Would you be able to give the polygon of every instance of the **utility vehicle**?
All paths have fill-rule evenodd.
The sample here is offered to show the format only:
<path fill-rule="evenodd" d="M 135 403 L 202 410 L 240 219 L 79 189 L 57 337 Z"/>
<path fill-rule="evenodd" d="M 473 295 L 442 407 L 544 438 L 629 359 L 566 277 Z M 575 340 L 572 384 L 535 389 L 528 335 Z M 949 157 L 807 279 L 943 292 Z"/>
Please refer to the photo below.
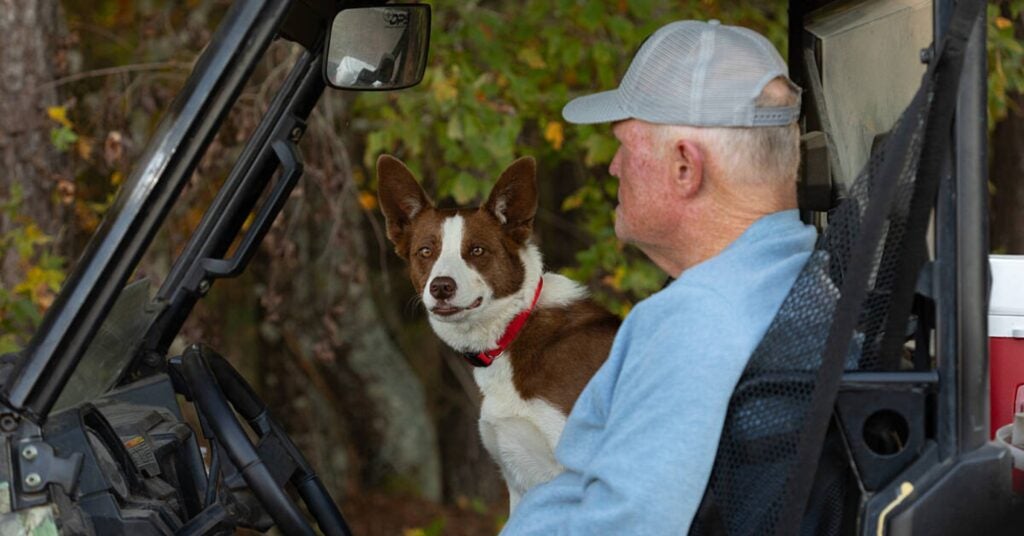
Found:
<path fill-rule="evenodd" d="M 790 5 L 790 63 L 793 80 L 804 87 L 805 161 L 800 190 L 804 217 L 823 228 L 822 240 L 736 388 L 705 502 L 691 532 L 699 534 L 906 534 L 1019 533 L 1021 505 L 1012 488 L 1009 447 L 989 440 L 986 312 L 988 285 L 986 225 L 984 7 L 981 2 L 888 0 L 840 2 L 793 0 Z M 326 0 L 246 0 L 231 7 L 25 351 L 4 356 L 0 376 L 0 533 L 118 534 L 214 534 L 245 527 L 296 534 L 348 534 L 338 506 L 265 406 L 227 360 L 196 340 L 180 355 L 168 355 L 170 346 L 193 307 L 218 279 L 242 273 L 304 169 L 298 147 L 311 111 L 328 85 L 351 90 L 390 90 L 415 85 L 423 75 L 429 38 L 430 7 Z M 145 283 L 126 283 L 272 38 L 292 39 L 305 48 L 172 270 L 152 298 Z M 922 26 L 928 33 L 910 55 L 921 69 L 886 73 L 878 64 L 864 71 L 862 60 L 915 48 L 913 38 L 890 44 L 889 38 L 915 35 Z M 199 431 L 185 423 L 175 395 L 184 395 L 198 410 Z M 209 460 L 199 450 L 199 434 L 210 441 Z M 868 116 L 875 122 L 871 132 L 856 128 Z M 923 25 L 899 18 L 924 13 Z M 896 103 L 880 111 L 877 96 Z M 258 439 L 254 445 L 236 413 Z M 879 22 L 884 31 L 859 33 Z"/>

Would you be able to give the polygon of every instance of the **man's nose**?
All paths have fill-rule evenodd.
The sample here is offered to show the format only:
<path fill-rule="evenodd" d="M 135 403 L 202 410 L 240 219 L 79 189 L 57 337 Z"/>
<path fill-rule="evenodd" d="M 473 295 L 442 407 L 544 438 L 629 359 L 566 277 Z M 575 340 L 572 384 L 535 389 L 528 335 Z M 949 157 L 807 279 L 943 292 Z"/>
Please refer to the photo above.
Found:
<path fill-rule="evenodd" d="M 429 285 L 430 294 L 437 300 L 446 300 L 453 296 L 457 290 L 457 286 L 454 280 L 451 277 L 444 276 L 434 278 Z"/>
<path fill-rule="evenodd" d="M 617 178 L 619 177 L 618 173 L 619 163 L 619 151 L 617 150 L 609 166 L 609 171 L 610 175 Z"/>

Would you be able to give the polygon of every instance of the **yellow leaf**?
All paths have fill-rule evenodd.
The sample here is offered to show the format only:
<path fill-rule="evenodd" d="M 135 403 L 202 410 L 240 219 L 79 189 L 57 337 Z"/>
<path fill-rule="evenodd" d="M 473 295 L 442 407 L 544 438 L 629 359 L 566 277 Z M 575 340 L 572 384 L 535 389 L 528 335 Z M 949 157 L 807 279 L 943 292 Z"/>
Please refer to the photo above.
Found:
<path fill-rule="evenodd" d="M 19 283 L 14 287 L 13 292 L 16 294 L 27 295 L 31 295 L 32 287 L 31 283 L 26 280 Z"/>
<path fill-rule="evenodd" d="M 607 275 L 602 278 L 602 283 L 617 291 L 621 291 L 623 281 L 626 271 L 624 267 L 619 267 L 611 274 Z"/>
<path fill-rule="evenodd" d="M 521 50 L 518 55 L 518 59 L 524 62 L 530 67 L 534 69 L 542 69 L 547 67 L 546 63 L 543 59 L 538 51 L 534 48 L 530 47 Z"/>
<path fill-rule="evenodd" d="M 94 144 L 91 138 L 84 136 L 80 136 L 75 143 L 75 147 L 78 154 L 82 159 L 87 160 L 91 157 L 93 150 Z"/>
<path fill-rule="evenodd" d="M 616 268 L 613 277 L 613 287 L 617 290 L 622 290 L 622 284 L 626 271 L 625 266 L 620 266 Z"/>
<path fill-rule="evenodd" d="M 110 184 L 114 186 L 118 186 L 122 183 L 124 178 L 122 173 L 119 171 L 114 171 L 110 177 Z"/>
<path fill-rule="evenodd" d="M 49 291 L 43 291 L 38 294 L 35 299 L 36 303 L 42 311 L 48 310 L 54 301 L 55 297 L 54 293 Z"/>
<path fill-rule="evenodd" d="M 562 204 L 562 211 L 571 211 L 576 209 L 582 206 L 583 202 L 583 196 L 578 193 L 565 198 Z"/>
<path fill-rule="evenodd" d="M 14 292 L 22 295 L 29 296 L 35 304 L 44 310 L 52 304 L 53 296 L 50 287 L 59 284 L 50 272 L 38 266 L 32 266 L 27 272 L 24 280 L 14 287 Z M 50 284 L 53 281 L 54 285 Z"/>
<path fill-rule="evenodd" d="M 250 213 L 247 217 L 242 226 L 241 230 L 244 232 L 248 230 L 251 226 L 255 219 L 255 213 Z"/>
<path fill-rule="evenodd" d="M 442 71 L 438 70 L 432 81 L 431 87 L 431 91 L 435 99 L 441 103 L 453 100 L 458 96 L 458 90 L 452 78 L 446 77 Z"/>
<path fill-rule="evenodd" d="M 36 224 L 32 223 L 25 227 L 24 233 L 26 240 L 33 244 L 43 244 L 49 241 L 49 239 Z"/>
<path fill-rule="evenodd" d="M 425 530 L 421 528 L 414 528 L 410 529 L 406 528 L 408 529 L 403 529 L 402 536 L 426 536 Z"/>
<path fill-rule="evenodd" d="M 80 199 L 75 201 L 75 214 L 78 221 L 78 224 L 83 231 L 90 233 L 98 227 L 99 223 L 99 219 L 93 210 L 91 210 L 85 201 Z"/>
<path fill-rule="evenodd" d="M 47 114 L 49 118 L 66 127 L 71 128 L 72 124 L 67 117 L 67 112 L 66 107 L 60 106 L 47 107 Z"/>
<path fill-rule="evenodd" d="M 555 150 L 560 150 L 564 141 L 564 131 L 562 123 L 557 121 L 553 121 L 548 123 L 545 128 L 544 135 L 545 140 L 547 140 Z"/>
<path fill-rule="evenodd" d="M 358 199 L 360 206 L 366 211 L 371 211 L 376 209 L 377 205 L 377 200 L 376 196 L 372 193 L 363 191 L 359 193 Z"/>
<path fill-rule="evenodd" d="M 1014 25 L 1011 20 L 1004 17 L 1000 16 L 995 18 L 995 24 L 998 29 L 1003 30 L 1010 28 Z"/>

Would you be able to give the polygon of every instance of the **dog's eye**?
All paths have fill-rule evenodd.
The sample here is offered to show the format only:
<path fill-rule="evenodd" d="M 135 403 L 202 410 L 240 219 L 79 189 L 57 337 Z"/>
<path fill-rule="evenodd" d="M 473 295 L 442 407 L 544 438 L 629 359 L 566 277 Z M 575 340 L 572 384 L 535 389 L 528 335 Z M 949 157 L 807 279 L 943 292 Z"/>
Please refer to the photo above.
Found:
<path fill-rule="evenodd" d="M 477 246 L 473 246 L 470 250 L 470 254 L 473 256 L 479 256 L 483 255 L 485 251 L 483 247 Z"/>
<path fill-rule="evenodd" d="M 431 256 L 432 254 L 432 249 L 429 247 L 421 247 L 417 252 L 419 256 L 426 258 Z"/>

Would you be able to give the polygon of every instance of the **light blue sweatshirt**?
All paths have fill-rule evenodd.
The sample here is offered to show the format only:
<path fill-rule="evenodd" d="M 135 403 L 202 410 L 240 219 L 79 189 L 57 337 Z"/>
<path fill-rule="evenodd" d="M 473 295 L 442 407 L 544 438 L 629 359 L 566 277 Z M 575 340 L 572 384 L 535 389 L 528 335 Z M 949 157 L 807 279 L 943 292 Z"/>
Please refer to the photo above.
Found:
<path fill-rule="evenodd" d="M 700 503 L 709 478 L 731 394 L 751 354 L 763 336 L 813 248 L 816 235 L 813 227 L 802 224 L 795 209 L 761 217 L 720 254 L 687 270 L 669 286 L 636 305 L 621 326 L 607 361 L 587 385 L 571 412 L 555 454 L 565 470 L 560 476 L 527 492 L 501 534 L 514 535 L 685 535 Z"/>

